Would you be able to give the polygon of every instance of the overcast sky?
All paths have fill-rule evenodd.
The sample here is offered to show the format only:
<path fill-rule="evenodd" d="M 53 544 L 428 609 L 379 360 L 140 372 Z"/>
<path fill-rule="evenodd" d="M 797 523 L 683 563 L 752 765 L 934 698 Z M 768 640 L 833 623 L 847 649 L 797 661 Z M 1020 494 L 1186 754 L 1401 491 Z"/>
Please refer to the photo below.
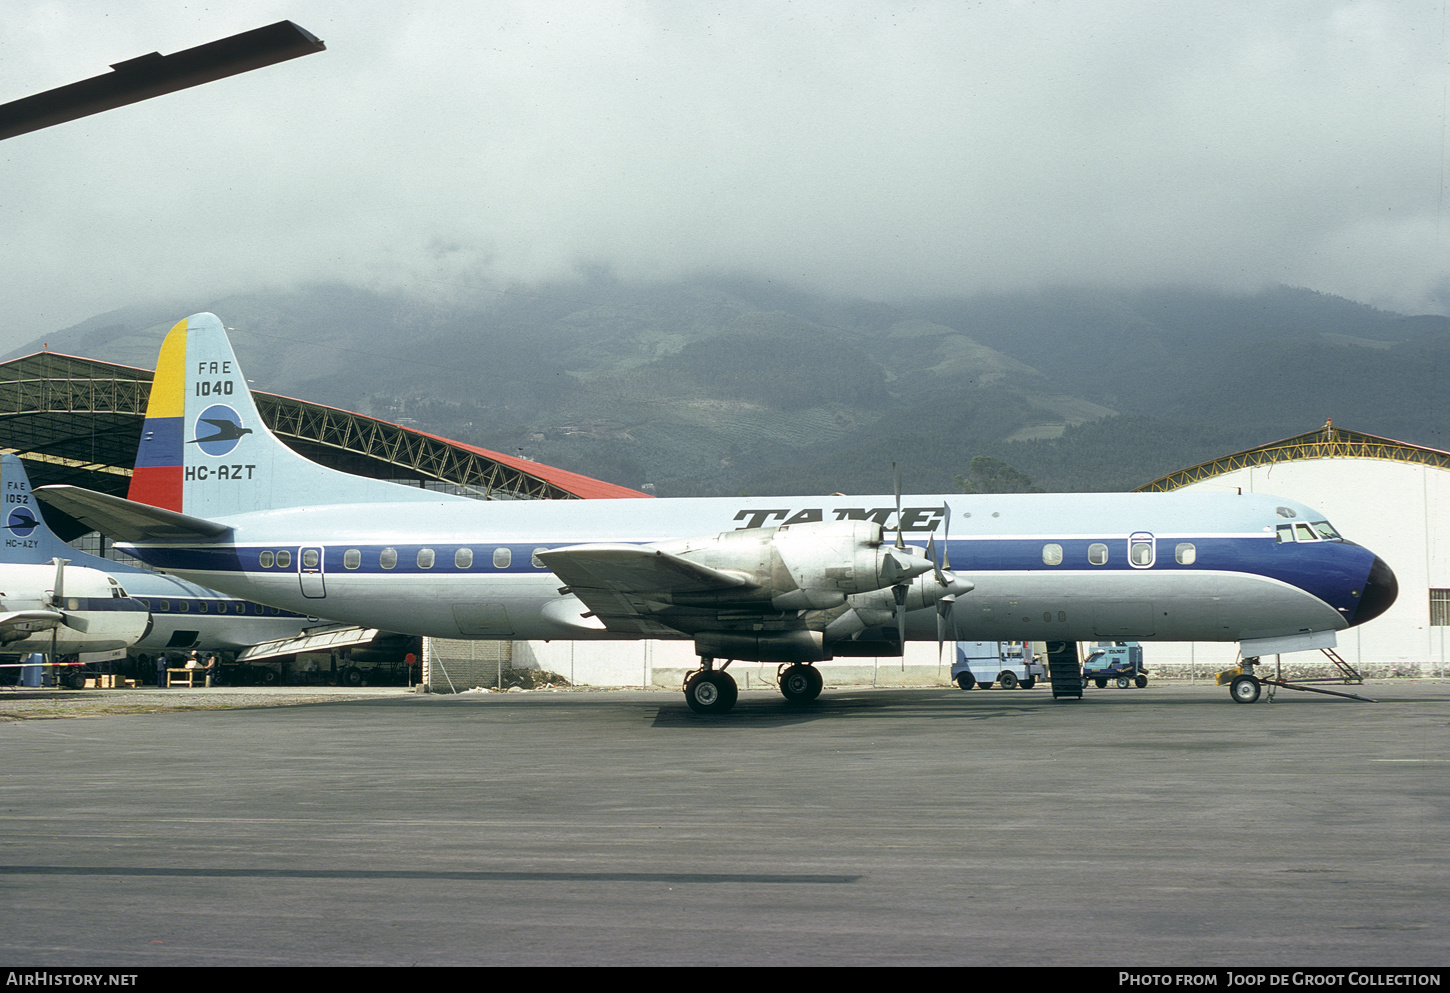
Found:
<path fill-rule="evenodd" d="M 1450 313 L 1450 225 L 1445 183 L 1450 48 L 1445 0 L 1429 2 L 912 2 L 374 2 L 44 2 L 0 3 L 0 102 L 86 78 L 148 51 L 169 53 L 286 18 L 323 39 L 326 52 L 0 142 L 0 351 L 103 311 L 165 297 L 206 302 L 228 292 L 329 278 L 441 294 L 525 284 L 603 267 L 625 279 L 664 280 L 699 273 L 739 273 L 881 299 L 1076 284 L 1120 286 L 1185 283 L 1244 290 L 1286 282 L 1409 313 Z"/>

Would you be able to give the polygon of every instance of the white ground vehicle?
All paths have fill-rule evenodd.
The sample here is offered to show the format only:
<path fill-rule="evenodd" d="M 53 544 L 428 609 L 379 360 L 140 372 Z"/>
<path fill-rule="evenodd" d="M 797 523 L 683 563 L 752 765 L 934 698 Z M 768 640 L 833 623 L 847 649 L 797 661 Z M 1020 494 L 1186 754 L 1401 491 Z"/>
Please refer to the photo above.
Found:
<path fill-rule="evenodd" d="M 975 686 L 986 689 L 997 683 L 1004 689 L 1022 688 L 1031 689 L 1039 678 L 1046 678 L 1047 670 L 1031 652 L 1031 642 L 959 641 L 956 645 L 956 660 L 952 668 L 952 679 L 964 690 Z"/>

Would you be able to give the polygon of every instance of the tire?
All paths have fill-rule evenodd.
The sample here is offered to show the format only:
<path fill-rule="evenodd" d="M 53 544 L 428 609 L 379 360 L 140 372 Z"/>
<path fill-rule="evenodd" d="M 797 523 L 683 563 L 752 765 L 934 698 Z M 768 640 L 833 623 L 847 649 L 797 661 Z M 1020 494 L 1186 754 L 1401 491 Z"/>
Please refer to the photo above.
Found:
<path fill-rule="evenodd" d="M 1256 702 L 1260 695 L 1260 684 L 1254 676 L 1243 674 L 1234 678 L 1230 685 L 1230 695 L 1235 703 L 1248 704 Z"/>
<path fill-rule="evenodd" d="M 1009 671 L 1005 671 L 999 674 L 998 682 L 1002 689 L 1007 690 L 1011 690 L 1017 688 L 1018 684 L 1018 680 L 1014 673 Z"/>
<path fill-rule="evenodd" d="M 280 670 L 272 667 L 263 667 L 258 670 L 253 670 L 259 674 L 258 682 L 262 685 L 267 686 L 272 686 L 277 685 L 280 681 Z"/>
<path fill-rule="evenodd" d="M 986 690 L 991 688 L 993 684 L 993 680 L 979 680 L 977 683 L 977 687 L 983 690 Z"/>
<path fill-rule="evenodd" d="M 1117 688 L 1122 689 L 1126 689 L 1130 687 L 1131 683 L 1130 679 L 1127 677 L 1117 677 L 1116 684 Z"/>
<path fill-rule="evenodd" d="M 358 687 L 362 685 L 363 679 L 363 675 L 361 671 L 355 667 L 349 666 L 341 673 L 339 681 L 340 685 L 344 685 L 350 687 Z"/>
<path fill-rule="evenodd" d="M 1147 676 L 1139 675 L 1134 678 L 1134 685 L 1138 688 L 1146 688 L 1148 681 Z"/>
<path fill-rule="evenodd" d="M 1036 683 L 1036 677 L 1029 676 L 1020 680 L 1018 684 L 1020 689 L 1032 689 Z"/>
<path fill-rule="evenodd" d="M 1105 678 L 1095 678 L 1094 681 L 1095 686 L 1100 689 L 1106 688 L 1108 680 Z"/>
<path fill-rule="evenodd" d="M 66 681 L 66 685 L 73 690 L 80 690 L 85 688 L 86 676 L 83 670 L 76 670 L 67 675 Z"/>
<path fill-rule="evenodd" d="M 960 689 L 965 690 L 971 690 L 976 684 L 975 678 L 970 671 L 964 671 L 956 676 L 956 682 Z"/>
<path fill-rule="evenodd" d="M 807 704 L 815 699 L 819 694 L 823 685 L 823 679 L 813 665 L 795 664 L 785 669 L 779 679 L 779 687 L 787 702 L 797 705 Z"/>
<path fill-rule="evenodd" d="M 733 679 L 723 671 L 711 670 L 701 670 L 690 677 L 685 686 L 685 698 L 690 708 L 698 714 L 722 714 L 728 712 L 735 705 L 738 695 L 738 689 Z"/>

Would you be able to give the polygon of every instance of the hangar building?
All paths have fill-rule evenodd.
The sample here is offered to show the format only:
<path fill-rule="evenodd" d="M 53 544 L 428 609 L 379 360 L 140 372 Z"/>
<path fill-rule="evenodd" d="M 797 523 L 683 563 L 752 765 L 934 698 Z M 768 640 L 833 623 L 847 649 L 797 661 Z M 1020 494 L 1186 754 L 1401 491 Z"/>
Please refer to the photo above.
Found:
<path fill-rule="evenodd" d="M 0 363 L 0 452 L 19 454 L 35 487 L 65 483 L 123 496 L 128 489 L 153 377 L 151 370 L 44 351 Z M 385 421 L 309 402 L 254 390 L 257 406 L 268 427 L 285 443 L 308 458 L 343 471 L 487 499 L 581 499 L 649 497 L 644 493 L 531 461 L 456 442 Z M 53 529 L 68 541 L 90 530 L 48 507 L 46 514 Z"/>
<path fill-rule="evenodd" d="M 1138 488 L 1142 491 L 1166 491 L 1187 488 L 1234 492 L 1254 492 L 1283 496 L 1320 510 L 1341 535 L 1374 551 L 1392 568 L 1399 584 L 1398 601 L 1381 617 L 1340 634 L 1337 652 L 1366 675 L 1438 676 L 1447 674 L 1446 632 L 1450 625 L 1450 453 L 1335 427 L 1330 423 L 1317 430 L 1183 469 Z M 1233 666 L 1236 646 L 1210 643 L 1153 644 L 1148 663 L 1190 664 L 1201 673 Z M 1318 652 L 1285 656 L 1284 661 L 1306 662 L 1320 657 Z"/>

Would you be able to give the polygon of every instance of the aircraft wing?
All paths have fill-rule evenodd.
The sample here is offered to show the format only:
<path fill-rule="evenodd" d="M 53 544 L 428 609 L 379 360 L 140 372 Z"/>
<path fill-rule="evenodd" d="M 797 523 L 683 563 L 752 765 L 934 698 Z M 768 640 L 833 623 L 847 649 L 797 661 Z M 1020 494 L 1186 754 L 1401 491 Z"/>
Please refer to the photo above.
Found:
<path fill-rule="evenodd" d="M 125 542 L 154 541 L 213 541 L 229 533 L 232 529 L 225 525 L 70 485 L 51 485 L 41 487 L 33 491 L 41 500 L 111 538 Z"/>
<path fill-rule="evenodd" d="M 562 548 L 538 553 L 538 558 L 567 584 L 567 591 L 578 597 L 609 630 L 649 635 L 678 635 L 678 631 L 655 616 L 675 610 L 680 601 L 701 601 L 751 586 L 748 580 L 739 575 L 704 565 L 661 550 L 626 544 L 593 544 Z"/>
<path fill-rule="evenodd" d="M 0 643 L 22 640 L 32 632 L 51 629 L 64 621 L 64 616 L 60 611 L 41 609 L 13 611 L 0 613 Z"/>

